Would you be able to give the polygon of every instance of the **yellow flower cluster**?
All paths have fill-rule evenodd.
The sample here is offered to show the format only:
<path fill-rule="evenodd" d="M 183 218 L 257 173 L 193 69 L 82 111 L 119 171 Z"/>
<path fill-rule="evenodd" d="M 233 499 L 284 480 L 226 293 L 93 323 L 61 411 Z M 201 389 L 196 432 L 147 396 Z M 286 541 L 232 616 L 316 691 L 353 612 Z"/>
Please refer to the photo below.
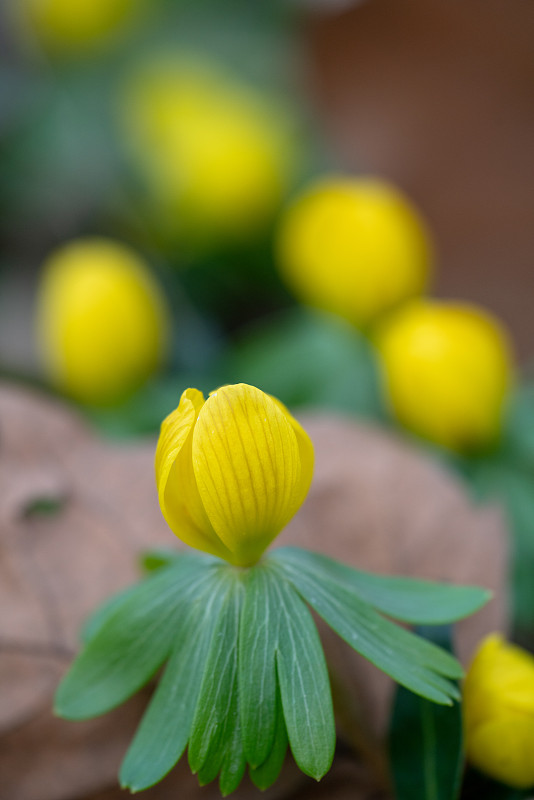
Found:
<path fill-rule="evenodd" d="M 281 403 L 252 386 L 237 384 L 223 387 L 212 393 L 206 401 L 199 390 L 189 389 L 183 393 L 178 407 L 163 422 L 156 452 L 156 481 L 162 513 L 173 532 L 188 545 L 220 557 L 237 566 L 249 566 L 256 562 L 271 542 L 294 515 L 304 500 L 311 482 L 313 470 L 313 446 L 307 434 Z"/>
<path fill-rule="evenodd" d="M 282 274 L 300 299 L 308 304 L 342 316 L 358 327 L 367 330 L 377 346 L 389 405 L 397 420 L 415 433 L 454 451 L 469 452 L 491 447 L 499 437 L 505 403 L 512 380 L 512 355 L 507 335 L 500 324 L 487 313 L 472 306 L 423 299 L 432 267 L 433 251 L 424 223 L 407 199 L 393 187 L 378 179 L 328 177 L 317 181 L 296 199 L 282 217 L 277 244 L 278 261 Z"/>

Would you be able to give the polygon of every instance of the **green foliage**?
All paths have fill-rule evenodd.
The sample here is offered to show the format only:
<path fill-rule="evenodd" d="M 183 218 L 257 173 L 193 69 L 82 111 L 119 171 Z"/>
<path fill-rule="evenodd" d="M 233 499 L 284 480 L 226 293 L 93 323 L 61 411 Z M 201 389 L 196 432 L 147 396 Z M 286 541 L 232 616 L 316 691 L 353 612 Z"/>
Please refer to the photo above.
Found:
<path fill-rule="evenodd" d="M 263 790 L 277 779 L 289 744 L 297 765 L 307 774 L 319 780 L 331 766 L 335 744 L 334 718 L 325 658 L 308 605 L 315 609 L 349 644 L 413 691 L 440 703 L 450 703 L 458 692 L 449 679 L 461 676 L 461 667 L 450 654 L 382 617 L 371 603 L 391 614 L 397 597 L 403 619 L 421 617 L 416 604 L 426 605 L 426 617 L 457 618 L 479 607 L 488 594 L 482 590 L 442 586 L 406 580 L 381 578 L 354 571 L 327 558 L 291 548 L 277 550 L 250 569 L 237 569 L 213 557 L 191 552 L 156 551 L 143 559 L 150 572 L 144 580 L 109 601 L 91 617 L 84 630 L 84 647 L 57 690 L 56 713 L 69 719 L 85 719 L 102 714 L 126 700 L 166 662 L 163 674 L 119 771 L 122 785 L 136 791 L 153 786 L 169 772 L 188 746 L 189 763 L 202 785 L 218 777 L 223 796 L 237 789 L 248 763 L 251 780 Z"/>
<path fill-rule="evenodd" d="M 456 686 L 446 679 L 461 677 L 463 673 L 460 665 L 451 655 L 382 617 L 356 594 L 350 592 L 321 570 L 322 556 L 317 556 L 305 560 L 300 564 L 295 562 L 295 549 L 277 550 L 272 557 L 306 600 L 314 609 L 351 647 L 407 688 L 438 703 L 449 704 L 460 697 Z"/>
<path fill-rule="evenodd" d="M 390 750 L 392 771 L 396 800 L 456 800 L 460 789 L 463 759 L 462 742 L 462 723 L 461 706 L 457 703 L 450 707 L 436 704 L 414 694 L 399 686 L 396 693 L 390 732 Z M 438 634 L 442 643 L 450 649 L 447 633 L 439 630 Z M 430 635 L 433 640 L 436 631 L 432 631 Z"/>
<path fill-rule="evenodd" d="M 316 628 L 310 613 L 290 583 L 275 580 L 271 583 L 278 596 L 277 614 L 279 630 L 276 654 L 282 704 L 291 749 L 295 760 L 303 772 L 318 780 L 330 769 L 335 747 L 335 729 L 330 688 L 324 655 Z"/>
<path fill-rule="evenodd" d="M 534 479 L 525 469 L 504 460 L 494 459 L 477 461 L 470 465 L 467 475 L 468 482 L 476 496 L 481 499 L 500 502 L 503 506 L 511 535 L 512 577 L 511 582 L 514 624 L 519 631 L 532 631 L 534 627 L 534 582 L 532 578 L 534 570 Z"/>
<path fill-rule="evenodd" d="M 290 407 L 315 406 L 335 409 L 366 417 L 379 418 L 383 415 L 375 356 L 368 341 L 360 333 L 338 318 L 301 309 L 292 309 L 282 314 L 276 315 L 244 336 L 229 353 L 221 373 L 221 383 L 240 381 L 260 386 Z"/>
<path fill-rule="evenodd" d="M 353 592 L 376 609 L 398 620 L 411 623 L 436 625 L 461 619 L 480 609 L 492 597 L 490 592 L 476 587 L 458 586 L 402 577 L 376 575 L 360 571 L 322 555 L 295 548 L 287 547 L 276 552 L 283 555 L 284 563 L 298 571 L 304 567 L 312 580 L 322 581 L 326 577 L 349 592 Z"/>

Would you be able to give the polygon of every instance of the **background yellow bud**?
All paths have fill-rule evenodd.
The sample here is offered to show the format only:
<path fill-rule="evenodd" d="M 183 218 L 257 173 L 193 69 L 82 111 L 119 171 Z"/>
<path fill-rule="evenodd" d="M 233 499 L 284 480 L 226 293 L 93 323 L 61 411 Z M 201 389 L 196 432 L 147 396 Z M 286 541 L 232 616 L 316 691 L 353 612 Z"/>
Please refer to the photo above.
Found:
<path fill-rule="evenodd" d="M 18 11 L 27 18 L 27 22 L 45 47 L 52 51 L 68 52 L 74 54 L 91 49 L 102 41 L 111 37 L 133 18 L 138 10 L 142 0 L 21 0 L 21 6 Z"/>
<path fill-rule="evenodd" d="M 410 297 L 422 293 L 427 283 L 432 256 L 430 243 L 424 225 L 415 210 L 401 193 L 385 182 L 371 179 L 355 179 L 330 177 L 317 181 L 286 210 L 279 230 L 277 251 L 280 270 L 298 297 L 306 303 L 340 315 L 358 326 L 365 326 L 377 316 Z"/>
<path fill-rule="evenodd" d="M 500 433 L 504 405 L 512 378 L 512 357 L 507 334 L 497 320 L 480 309 L 462 304 L 419 300 L 406 305 L 384 322 L 376 331 L 376 342 L 381 358 L 389 402 L 396 417 L 404 425 L 420 435 L 453 450 L 465 452 L 486 447 L 495 442 Z"/>
<path fill-rule="evenodd" d="M 154 214 L 165 235 L 195 240 L 240 238 L 256 233 L 274 213 L 286 188 L 293 159 L 293 146 L 286 114 L 275 104 L 253 90 L 235 82 L 218 67 L 178 59 L 160 57 L 143 65 L 129 77 L 124 87 L 121 104 L 123 134 L 144 177 L 154 203 Z"/>
<path fill-rule="evenodd" d="M 468 759 L 479 769 L 497 780 L 518 788 L 526 788 L 534 785 L 534 665 L 534 657 L 521 648 L 505 643 L 498 634 L 492 634 L 482 642 L 467 673 L 463 693 L 463 706 L 466 750 Z"/>
<path fill-rule="evenodd" d="M 104 405 L 119 400 L 141 384 L 160 364 L 167 341 L 168 311 L 161 292 L 145 263 L 129 248 L 115 241 L 97 238 L 74 240 L 53 252 L 45 263 L 39 289 L 37 316 L 38 341 L 46 371 L 56 386 L 73 397 L 87 404 Z"/>

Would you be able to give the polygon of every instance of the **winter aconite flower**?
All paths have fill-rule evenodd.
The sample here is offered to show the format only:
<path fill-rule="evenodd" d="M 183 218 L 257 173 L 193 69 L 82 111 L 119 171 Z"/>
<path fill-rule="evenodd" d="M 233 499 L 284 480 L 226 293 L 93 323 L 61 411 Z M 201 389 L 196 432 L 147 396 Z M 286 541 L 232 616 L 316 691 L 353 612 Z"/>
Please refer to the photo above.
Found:
<path fill-rule="evenodd" d="M 405 300 L 422 293 L 426 286 L 432 257 L 429 239 L 423 222 L 408 200 L 393 186 L 375 179 L 358 179 L 334 176 L 318 180 L 294 201 L 283 216 L 278 236 L 277 250 L 279 266 L 283 277 L 305 303 L 342 316 L 358 327 L 367 326 L 374 318 Z"/>
<path fill-rule="evenodd" d="M 156 452 L 156 479 L 162 513 L 173 532 L 188 545 L 223 558 L 235 565 L 247 566 L 256 562 L 271 542 L 299 509 L 308 491 L 313 471 L 313 446 L 306 433 L 282 404 L 251 385 L 240 384 L 221 387 L 206 400 L 197 389 L 188 389 L 182 395 L 179 406 L 163 422 Z"/>
<path fill-rule="evenodd" d="M 392 411 L 401 423 L 423 437 L 455 451 L 468 452 L 486 448 L 494 443 L 500 433 L 505 402 L 512 378 L 512 356 L 506 332 L 495 318 L 480 309 L 464 304 L 421 300 L 406 304 L 377 330 L 376 341 L 381 358 L 386 386 Z"/>
<path fill-rule="evenodd" d="M 526 788 L 534 785 L 534 657 L 519 647 L 508 644 L 497 634 L 492 634 L 482 642 L 469 669 L 465 680 L 463 701 L 465 736 L 467 756 L 473 765 L 490 776 L 513 787 Z"/>
<path fill-rule="evenodd" d="M 112 240 L 94 237 L 72 241 L 53 252 L 45 263 L 38 293 L 37 325 L 38 341 L 45 369 L 51 381 L 61 390 L 83 403 L 94 405 L 110 405 L 120 400 L 137 387 L 160 365 L 166 348 L 168 327 L 168 310 L 162 293 L 146 264 L 128 247 Z"/>

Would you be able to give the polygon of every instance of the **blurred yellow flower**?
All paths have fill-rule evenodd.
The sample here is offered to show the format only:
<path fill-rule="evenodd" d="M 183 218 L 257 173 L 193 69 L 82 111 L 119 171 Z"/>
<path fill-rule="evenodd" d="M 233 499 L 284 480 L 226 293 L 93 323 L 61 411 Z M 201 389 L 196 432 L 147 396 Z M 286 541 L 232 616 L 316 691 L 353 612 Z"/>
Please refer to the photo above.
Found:
<path fill-rule="evenodd" d="M 500 635 L 492 634 L 483 640 L 467 673 L 463 693 L 463 704 L 465 739 L 467 757 L 473 765 L 493 778 L 516 788 L 527 788 L 534 785 L 534 657 L 519 647 L 505 643 Z"/>
<path fill-rule="evenodd" d="M 298 297 L 308 304 L 341 315 L 360 328 L 368 325 L 374 318 L 405 300 L 422 293 L 427 284 L 432 257 L 431 245 L 422 221 L 408 201 L 399 191 L 382 181 L 366 178 L 356 179 L 332 176 L 317 180 L 285 211 L 278 234 L 277 255 L 281 272 Z"/>
<path fill-rule="evenodd" d="M 86 51 L 113 37 L 135 17 L 139 10 L 142 0 L 22 0 L 16 11 L 25 19 L 44 46 L 51 51 L 73 54 Z"/>
<path fill-rule="evenodd" d="M 187 389 L 182 395 L 179 406 L 163 421 L 156 452 L 156 481 L 162 513 L 173 532 L 188 545 L 220 557 L 237 566 L 249 566 L 256 562 L 271 542 L 295 514 L 304 500 L 310 486 L 313 470 L 313 446 L 306 433 L 280 402 L 252 386 L 240 384 L 224 386 L 212 393 L 206 402 L 198 389 Z"/>
<path fill-rule="evenodd" d="M 123 136 L 144 178 L 153 202 L 153 214 L 164 236 L 171 239 L 185 239 L 204 246 L 212 241 L 241 239 L 257 233 L 274 213 L 286 188 L 294 159 L 293 145 L 288 116 L 283 110 L 258 92 L 237 83 L 214 65 L 161 56 L 138 66 L 129 77 L 124 86 L 121 100 Z"/>
<path fill-rule="evenodd" d="M 450 449 L 461 452 L 473 451 L 490 446 L 498 439 L 501 429 L 504 405 L 512 380 L 512 356 L 507 333 L 496 319 L 478 308 L 456 303 L 420 300 L 411 302 L 396 312 L 377 329 L 375 339 L 381 358 L 387 391 L 393 412 L 401 423 L 420 435 Z"/>
<path fill-rule="evenodd" d="M 161 363 L 168 340 L 168 310 L 161 291 L 144 262 L 128 247 L 118 242 L 97 237 L 75 240 L 60 247 L 50 255 L 45 264 L 39 288 L 37 314 L 38 342 L 47 374 L 56 386 L 79 401 L 89 404 L 104 405 L 118 401 L 140 385 Z"/>

